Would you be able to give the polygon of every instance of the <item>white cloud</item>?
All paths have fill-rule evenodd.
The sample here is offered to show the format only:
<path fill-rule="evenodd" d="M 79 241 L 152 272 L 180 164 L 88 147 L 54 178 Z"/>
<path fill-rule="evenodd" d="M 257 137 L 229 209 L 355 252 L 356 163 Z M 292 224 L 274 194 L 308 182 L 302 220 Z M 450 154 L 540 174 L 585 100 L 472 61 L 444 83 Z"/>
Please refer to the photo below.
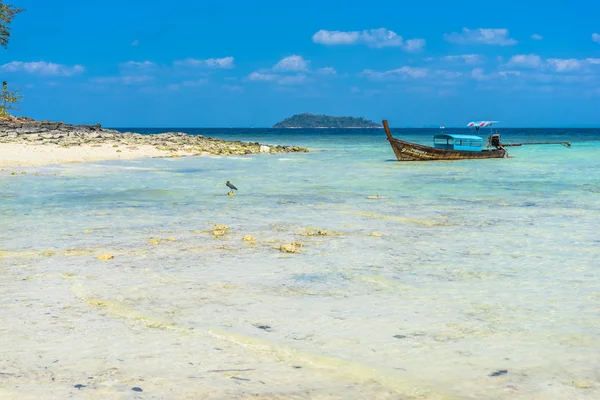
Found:
<path fill-rule="evenodd" d="M 489 76 L 485 75 L 484 70 L 483 68 L 474 68 L 471 73 L 472 78 L 476 80 L 481 81 L 489 79 Z"/>
<path fill-rule="evenodd" d="M 453 62 L 458 61 L 464 62 L 466 64 L 474 64 L 482 62 L 484 59 L 484 57 L 480 55 L 476 54 L 464 54 L 462 55 L 447 56 L 441 58 L 443 59 L 441 60 Z"/>
<path fill-rule="evenodd" d="M 273 74 L 256 72 L 252 72 L 248 77 L 249 80 L 254 81 L 274 81 L 278 79 L 280 77 L 277 75 Z"/>
<path fill-rule="evenodd" d="M 147 82 L 152 80 L 156 78 L 146 75 L 138 75 L 136 76 L 123 76 L 122 75 L 121 80 L 123 84 L 128 85 L 137 84 Z"/>
<path fill-rule="evenodd" d="M 205 60 L 206 65 L 212 68 L 221 68 L 226 69 L 233 68 L 234 66 L 234 57 L 227 57 L 223 58 L 213 58 Z"/>
<path fill-rule="evenodd" d="M 405 41 L 405 43 L 403 47 L 405 51 L 410 52 L 415 52 L 420 51 L 424 46 L 425 48 L 426 40 L 424 39 L 410 39 Z"/>
<path fill-rule="evenodd" d="M 353 45 L 358 43 L 361 35 L 361 33 L 357 31 L 344 32 L 342 31 L 336 31 L 320 30 L 314 34 L 312 38 L 314 43 L 322 44 L 327 45 Z"/>
<path fill-rule="evenodd" d="M 405 75 L 415 79 L 420 78 L 426 77 L 428 73 L 427 69 L 421 68 L 416 68 L 405 66 L 395 70 L 389 71 L 389 72 L 396 74 Z"/>
<path fill-rule="evenodd" d="M 597 42 L 595 43 L 600 43 L 600 34 L 596 33 L 593 33 L 592 36 L 592 41 Z"/>
<path fill-rule="evenodd" d="M 543 64 L 542 58 L 539 55 L 533 54 L 522 54 L 516 55 L 511 57 L 511 58 L 505 66 L 512 67 L 538 68 L 540 68 Z"/>
<path fill-rule="evenodd" d="M 398 35 L 394 32 L 383 28 L 374 29 L 367 31 L 363 31 L 360 36 L 360 41 L 366 44 L 371 47 L 379 48 L 390 47 L 399 47 L 403 45 L 404 41 L 402 37 Z"/>
<path fill-rule="evenodd" d="M 594 76 L 584 75 L 567 75 L 545 74 L 532 74 L 527 76 L 527 79 L 537 82 L 546 83 L 558 83 L 569 84 L 590 82 L 590 81 L 594 80 Z"/>
<path fill-rule="evenodd" d="M 182 88 L 183 87 L 188 88 L 192 88 L 206 85 L 209 81 L 208 79 L 204 78 L 202 79 L 196 80 L 190 81 L 192 80 L 185 81 L 179 84 L 169 84 L 166 89 L 173 90 L 178 90 Z"/>
<path fill-rule="evenodd" d="M 158 69 L 158 66 L 152 62 L 148 61 L 144 61 L 140 62 L 136 61 L 129 61 L 117 65 L 119 66 L 120 74 L 116 76 L 95 77 L 90 79 L 89 82 L 95 85 L 102 85 L 106 86 L 111 85 L 117 85 L 117 84 L 129 86 L 130 85 L 136 85 L 151 81 L 156 79 L 155 73 Z"/>
<path fill-rule="evenodd" d="M 505 64 L 501 67 L 522 68 L 529 68 L 541 70 L 550 70 L 559 73 L 581 71 L 582 73 L 591 71 L 589 67 L 600 64 L 600 59 L 596 58 L 578 59 L 559 59 L 553 58 L 547 59 L 543 59 L 539 56 L 534 54 L 522 54 L 520 55 L 515 55 Z"/>
<path fill-rule="evenodd" d="M 374 71 L 367 69 L 362 72 L 362 75 L 366 76 L 368 79 L 378 81 L 394 80 L 401 79 L 399 80 L 418 79 L 423 78 L 427 76 L 429 70 L 422 68 L 415 68 L 407 66 L 402 67 L 397 69 L 381 72 Z"/>
<path fill-rule="evenodd" d="M 298 75 L 281 77 L 278 81 L 277 83 L 281 85 L 297 85 L 305 83 L 307 80 L 307 76 L 303 74 Z"/>
<path fill-rule="evenodd" d="M 247 79 L 251 81 L 262 82 L 275 82 L 280 85 L 287 85 L 287 86 L 303 84 L 309 80 L 305 74 L 287 75 L 287 76 L 275 74 L 266 73 L 258 72 L 254 72 L 248 75 Z"/>
<path fill-rule="evenodd" d="M 531 38 L 535 40 L 542 40 L 545 38 L 541 35 L 536 33 L 536 34 L 531 35 Z"/>
<path fill-rule="evenodd" d="M 60 64 L 50 63 L 44 61 L 34 62 L 26 62 L 14 61 L 3 65 L 0 68 L 5 71 L 10 72 L 19 72 L 21 71 L 32 74 L 59 76 L 71 76 L 82 73 L 86 70 L 84 67 L 80 65 L 69 66 Z"/>
<path fill-rule="evenodd" d="M 124 63 L 119 64 L 119 68 L 123 70 L 147 71 L 153 70 L 157 68 L 157 65 L 152 62 L 148 61 L 139 62 L 133 61 L 129 61 Z"/>
<path fill-rule="evenodd" d="M 547 61 L 550 66 L 555 69 L 556 72 L 569 72 L 576 71 L 582 69 L 585 63 L 583 60 L 573 59 L 548 59 Z"/>
<path fill-rule="evenodd" d="M 297 55 L 292 55 L 282 59 L 272 67 L 259 69 L 246 76 L 246 80 L 258 82 L 272 82 L 281 86 L 286 86 L 299 85 L 314 81 L 318 75 L 321 79 L 325 79 L 329 77 L 337 76 L 337 71 L 332 67 L 326 67 L 313 70 L 310 67 L 311 61 L 305 59 L 301 56 Z"/>
<path fill-rule="evenodd" d="M 509 46 L 517 44 L 516 40 L 509 37 L 509 31 L 506 29 L 482 29 L 480 28 L 472 30 L 465 27 L 461 33 L 454 32 L 449 34 L 444 34 L 444 39 L 449 42 L 459 44 L 483 44 L 490 45 Z"/>
<path fill-rule="evenodd" d="M 229 69 L 234 68 L 234 57 L 227 57 L 223 58 L 212 58 L 204 60 L 189 58 L 182 60 L 178 60 L 173 63 L 175 66 L 186 67 L 205 67 L 219 69 Z"/>
<path fill-rule="evenodd" d="M 455 79 L 463 75 L 462 74 L 461 72 L 453 71 L 441 70 L 437 70 L 435 71 L 436 75 L 437 75 L 445 79 Z"/>
<path fill-rule="evenodd" d="M 506 79 L 510 77 L 517 77 L 521 75 L 521 71 L 502 71 L 495 73 L 486 74 L 483 68 L 474 68 L 471 73 L 471 77 L 475 80 L 480 81 L 486 81 L 501 78 Z"/>
<path fill-rule="evenodd" d="M 501 71 L 497 74 L 501 77 L 505 78 L 511 76 L 521 76 L 521 71 L 512 71 L 508 70 L 510 71 Z"/>
<path fill-rule="evenodd" d="M 598 75 L 582 74 L 569 74 L 568 68 L 561 71 L 549 70 L 551 64 L 547 63 L 543 67 L 532 71 L 518 70 L 507 70 L 487 73 L 481 68 L 476 68 L 472 70 L 471 75 L 472 79 L 479 81 L 485 81 L 492 82 L 519 78 L 519 82 L 523 83 L 562 84 L 568 85 L 579 84 L 587 84 L 598 81 Z M 545 69 L 549 72 L 544 72 Z"/>
<path fill-rule="evenodd" d="M 182 84 L 182 86 L 187 87 L 196 87 L 206 85 L 209 81 L 208 79 L 204 78 L 205 79 L 201 79 L 192 81 L 184 81 Z"/>
<path fill-rule="evenodd" d="M 563 85 L 563 90 L 578 90 L 582 89 L 581 85 L 591 86 L 595 84 L 600 84 L 600 58 L 588 58 L 582 59 L 570 58 L 566 59 L 554 58 L 544 58 L 536 54 L 518 54 L 506 59 L 498 59 L 497 69 L 473 68 L 470 73 L 470 79 L 481 82 L 486 86 L 492 85 L 495 89 L 508 88 L 514 89 L 520 87 L 527 89 L 536 90 L 542 85 L 559 88 Z M 452 75 L 442 70 L 431 73 L 427 77 L 440 77 L 448 79 L 448 84 L 452 84 Z M 454 55 L 442 58 L 446 60 L 455 60 Z M 509 81 L 511 85 L 502 84 Z"/>
<path fill-rule="evenodd" d="M 337 75 L 337 71 L 332 67 L 320 68 L 312 71 L 309 67 L 311 62 L 298 55 L 293 55 L 284 58 L 271 68 L 260 69 L 248 75 L 247 79 L 251 81 L 268 82 L 274 82 L 280 85 L 286 86 L 295 85 L 299 85 L 314 80 L 308 76 L 313 75 L 330 76 Z"/>
<path fill-rule="evenodd" d="M 300 72 L 307 71 L 310 61 L 304 60 L 303 57 L 296 55 L 291 55 L 293 56 L 286 57 L 279 61 L 273 68 L 274 71 L 283 72 Z"/>
<path fill-rule="evenodd" d="M 130 45 L 133 46 L 138 46 L 139 44 L 139 40 L 135 39 L 137 40 L 132 41 Z"/>
<path fill-rule="evenodd" d="M 106 77 L 98 77 L 90 79 L 91 82 L 97 84 L 116 84 L 131 85 L 138 84 L 150 81 L 156 78 L 152 76 L 146 75 L 122 75 L 124 76 Z"/>
<path fill-rule="evenodd" d="M 326 68 L 321 68 L 317 69 L 317 73 L 327 75 L 336 75 L 337 73 L 337 71 L 332 67 L 324 67 Z"/>
<path fill-rule="evenodd" d="M 410 39 L 405 41 L 403 37 L 392 31 L 385 28 L 378 29 L 374 29 L 359 31 L 336 31 L 320 30 L 313 35 L 312 39 L 314 43 L 326 45 L 351 45 L 362 44 L 372 48 L 399 47 L 408 52 L 420 51 L 426 44 L 425 39 Z"/>

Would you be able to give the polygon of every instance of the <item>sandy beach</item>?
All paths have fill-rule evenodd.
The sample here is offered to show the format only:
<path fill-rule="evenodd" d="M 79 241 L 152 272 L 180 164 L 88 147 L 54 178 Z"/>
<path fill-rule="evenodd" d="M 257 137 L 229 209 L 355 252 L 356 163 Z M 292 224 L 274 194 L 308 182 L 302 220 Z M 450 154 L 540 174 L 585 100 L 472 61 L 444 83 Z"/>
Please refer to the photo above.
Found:
<path fill-rule="evenodd" d="M 179 132 L 169 132 L 157 134 L 144 134 L 125 132 L 103 128 L 99 125 L 72 125 L 61 122 L 39 121 L 27 118 L 10 117 L 0 119 L 0 168 L 34 166 L 116 160 L 128 160 L 144 158 L 214 155 L 243 155 L 267 153 L 305 152 L 309 149 L 293 146 L 269 145 L 256 142 L 245 142 L 215 139 L 196 134 L 192 135 Z"/>
<path fill-rule="evenodd" d="M 0 143 L 0 168 L 17 167 L 26 167 L 57 164 L 61 164 L 115 160 L 129 160 L 142 158 L 163 157 L 174 157 L 194 155 L 202 155 L 195 152 L 183 150 L 176 151 L 160 150 L 151 145 L 128 146 L 109 144 L 86 144 L 73 148 L 67 148 L 52 144 L 42 145 L 19 143 Z"/>

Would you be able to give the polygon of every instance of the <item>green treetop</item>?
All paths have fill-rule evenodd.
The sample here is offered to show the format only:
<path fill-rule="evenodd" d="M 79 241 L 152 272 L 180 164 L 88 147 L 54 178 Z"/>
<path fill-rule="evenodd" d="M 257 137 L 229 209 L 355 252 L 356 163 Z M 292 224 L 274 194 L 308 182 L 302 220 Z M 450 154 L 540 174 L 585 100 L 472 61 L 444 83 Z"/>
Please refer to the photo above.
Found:
<path fill-rule="evenodd" d="M 26 9 L 17 8 L 10 4 L 4 4 L 2 0 L 0 0 L 0 46 L 7 48 L 10 37 L 10 26 L 15 15 L 25 10 Z M 9 90 L 7 82 L 3 80 L 3 82 L 0 94 L 0 116 L 8 116 L 8 110 L 17 110 L 17 108 L 13 107 L 13 104 L 19 103 L 22 99 L 22 95 L 19 94 L 19 90 L 13 91 Z"/>
<path fill-rule="evenodd" d="M 0 45 L 6 49 L 10 38 L 10 26 L 12 22 L 15 15 L 24 11 L 26 9 L 17 8 L 13 5 L 9 4 L 4 4 L 2 0 L 0 0 Z"/>

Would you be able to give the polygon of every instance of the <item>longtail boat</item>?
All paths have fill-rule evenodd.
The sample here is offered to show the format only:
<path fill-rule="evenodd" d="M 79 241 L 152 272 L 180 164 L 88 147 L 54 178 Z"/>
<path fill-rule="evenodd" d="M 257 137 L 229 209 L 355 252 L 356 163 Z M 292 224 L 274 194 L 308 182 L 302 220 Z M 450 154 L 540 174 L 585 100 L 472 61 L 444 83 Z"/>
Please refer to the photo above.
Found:
<path fill-rule="evenodd" d="M 538 142 L 524 143 L 502 144 L 499 132 L 493 133 L 491 126 L 498 121 L 488 121 L 470 122 L 467 126 L 472 128 L 477 132 L 484 127 L 490 126 L 490 134 L 487 145 L 484 146 L 482 137 L 474 135 L 450 134 L 442 133 L 433 136 L 433 146 L 428 146 L 404 141 L 393 137 L 390 131 L 387 119 L 383 121 L 383 126 L 391 146 L 398 161 L 454 160 L 473 159 L 500 158 L 508 157 L 508 153 L 504 146 L 518 146 L 534 144 L 559 144 L 570 148 L 570 142 Z"/>

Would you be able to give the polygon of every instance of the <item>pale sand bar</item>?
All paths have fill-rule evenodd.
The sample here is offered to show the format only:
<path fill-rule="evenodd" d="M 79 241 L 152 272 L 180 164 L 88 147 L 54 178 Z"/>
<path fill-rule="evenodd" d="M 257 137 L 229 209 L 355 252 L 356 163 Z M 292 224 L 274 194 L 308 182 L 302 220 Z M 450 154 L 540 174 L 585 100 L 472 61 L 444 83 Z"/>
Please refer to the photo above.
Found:
<path fill-rule="evenodd" d="M 71 163 L 116 160 L 129 160 L 142 158 L 199 155 L 196 151 L 192 152 L 181 149 L 175 152 L 166 150 L 160 150 L 151 145 L 121 146 L 113 148 L 113 143 L 107 144 L 85 144 L 75 147 L 67 148 L 50 144 L 39 145 L 20 143 L 0 143 L 0 168 L 34 166 Z"/>
<path fill-rule="evenodd" d="M 71 125 L 60 122 L 38 121 L 27 118 L 9 117 L 11 118 L 0 118 L 0 168 L 114 160 L 127 160 L 152 157 L 173 157 L 193 155 L 199 156 L 208 154 L 221 155 L 245 155 L 263 153 L 307 152 L 307 149 L 296 146 L 266 145 L 256 142 L 231 141 L 205 137 L 201 135 L 190 135 L 179 132 L 172 132 L 148 135 L 105 129 L 98 125 Z"/>

